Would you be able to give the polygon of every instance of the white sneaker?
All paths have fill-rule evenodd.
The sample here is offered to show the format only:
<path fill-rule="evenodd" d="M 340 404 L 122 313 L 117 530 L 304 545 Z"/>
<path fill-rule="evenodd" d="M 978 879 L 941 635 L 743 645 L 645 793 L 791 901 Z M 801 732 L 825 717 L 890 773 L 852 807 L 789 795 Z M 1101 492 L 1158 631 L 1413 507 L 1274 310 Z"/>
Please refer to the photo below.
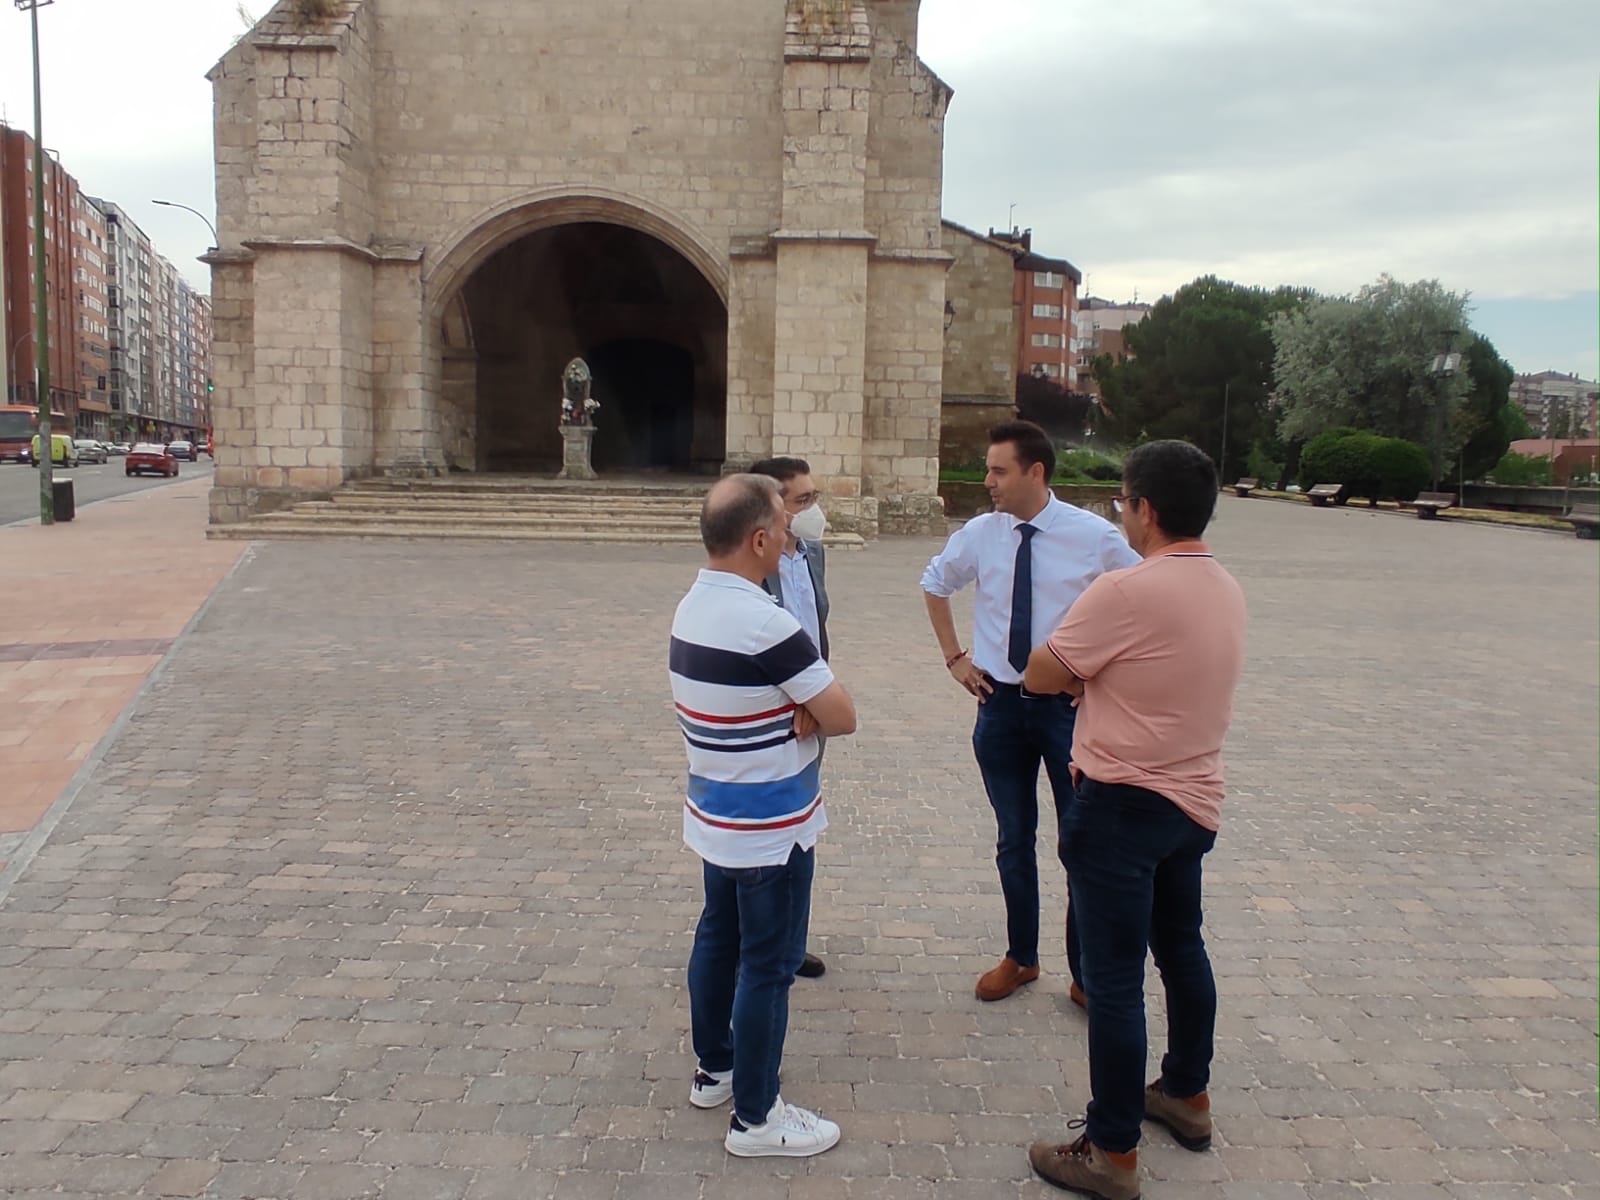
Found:
<path fill-rule="evenodd" d="M 823 1153 L 838 1143 L 841 1133 L 838 1125 L 808 1110 L 784 1103 L 780 1096 L 775 1102 L 765 1123 L 759 1126 L 746 1126 L 734 1113 L 725 1140 L 725 1148 L 732 1155 L 743 1157 L 785 1156 L 790 1157 L 807 1157 Z"/>
<path fill-rule="evenodd" d="M 732 1070 L 721 1073 L 711 1073 L 697 1068 L 691 1085 L 690 1102 L 693 1106 L 704 1109 L 715 1108 L 727 1102 L 733 1096 Z"/>

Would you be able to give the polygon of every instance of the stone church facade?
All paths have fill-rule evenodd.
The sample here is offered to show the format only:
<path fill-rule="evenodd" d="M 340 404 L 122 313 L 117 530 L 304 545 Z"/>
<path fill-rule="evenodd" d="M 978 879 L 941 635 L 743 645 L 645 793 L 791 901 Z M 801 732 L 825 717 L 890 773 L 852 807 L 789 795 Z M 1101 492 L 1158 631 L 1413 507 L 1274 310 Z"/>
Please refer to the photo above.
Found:
<path fill-rule="evenodd" d="M 590 360 L 601 410 L 593 453 L 601 473 L 718 473 L 775 453 L 804 455 L 827 481 L 836 525 L 861 531 L 943 531 L 937 483 L 946 268 L 940 219 L 944 116 L 951 92 L 916 56 L 919 0 L 474 0 L 284 0 L 214 68 L 219 244 L 213 255 L 216 474 L 211 519 L 224 523 L 322 494 L 360 476 L 554 470 L 560 465 L 559 374 L 571 356 Z"/>

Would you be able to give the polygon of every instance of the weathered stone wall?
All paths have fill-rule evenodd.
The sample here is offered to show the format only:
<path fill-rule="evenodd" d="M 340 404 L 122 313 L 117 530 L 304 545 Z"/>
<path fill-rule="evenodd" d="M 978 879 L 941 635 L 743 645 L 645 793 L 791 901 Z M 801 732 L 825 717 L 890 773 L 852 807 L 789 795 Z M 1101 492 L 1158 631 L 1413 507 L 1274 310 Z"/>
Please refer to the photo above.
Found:
<path fill-rule="evenodd" d="M 622 224 L 658 239 L 688 259 L 726 305 L 726 418 L 695 424 L 693 459 L 737 466 L 769 453 L 803 453 L 826 478 L 842 521 L 875 528 L 879 504 L 921 520 L 936 479 L 943 256 L 938 228 L 944 111 L 950 92 L 915 56 L 915 0 L 657 0 L 625 22 L 587 0 L 341 0 L 333 19 L 302 26 L 283 2 L 216 67 L 219 229 L 229 266 L 218 266 L 218 287 L 251 311 L 219 332 L 219 349 L 233 348 L 235 390 L 216 397 L 236 443 L 219 461 L 217 520 L 331 488 L 354 475 L 484 468 L 482 395 L 499 369 L 470 335 L 449 337 L 447 312 L 472 274 L 497 251 L 537 229 L 585 220 Z M 698 373 L 718 357 L 690 343 Z"/>
<path fill-rule="evenodd" d="M 950 324 L 943 341 L 940 453 L 945 464 L 955 466 L 982 460 L 988 447 L 987 429 L 1015 416 L 1017 314 L 1014 299 L 1015 260 L 1010 250 L 949 221 L 943 224 L 944 246 L 954 258 L 945 282 Z"/>

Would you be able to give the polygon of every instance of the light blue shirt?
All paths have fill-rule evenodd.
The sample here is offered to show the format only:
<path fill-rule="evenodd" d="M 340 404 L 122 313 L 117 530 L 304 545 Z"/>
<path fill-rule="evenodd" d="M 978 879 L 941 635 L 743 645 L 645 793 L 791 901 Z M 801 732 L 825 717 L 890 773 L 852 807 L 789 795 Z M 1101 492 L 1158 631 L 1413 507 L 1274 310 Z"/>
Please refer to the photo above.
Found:
<path fill-rule="evenodd" d="M 952 535 L 941 553 L 931 560 L 920 582 L 925 593 L 947 598 L 971 583 L 976 584 L 972 662 L 997 682 L 1020 684 L 1022 676 L 1008 661 L 1009 628 L 1015 563 L 1020 537 L 1015 528 L 1023 522 L 1011 515 L 995 512 L 976 516 Z M 1044 509 L 1029 522 L 1038 530 L 1031 542 L 1032 615 L 1031 646 L 1036 647 L 1048 640 L 1079 595 L 1101 574 L 1135 565 L 1141 561 L 1116 526 L 1096 515 L 1051 496 Z"/>
<path fill-rule="evenodd" d="M 783 608 L 797 619 L 816 647 L 821 648 L 821 635 L 814 584 L 803 544 L 794 554 L 785 553 L 780 559 L 779 572 Z"/>

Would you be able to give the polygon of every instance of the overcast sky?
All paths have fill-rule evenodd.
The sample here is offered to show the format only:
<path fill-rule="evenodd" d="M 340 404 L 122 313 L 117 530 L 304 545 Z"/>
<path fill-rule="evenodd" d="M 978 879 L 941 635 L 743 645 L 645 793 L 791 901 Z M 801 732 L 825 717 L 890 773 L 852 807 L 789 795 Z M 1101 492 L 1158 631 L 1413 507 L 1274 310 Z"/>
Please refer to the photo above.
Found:
<path fill-rule="evenodd" d="M 980 229 L 1014 223 L 1035 229 L 1035 248 L 1079 266 L 1093 295 L 1153 300 L 1202 273 L 1268 286 L 1287 283 L 1348 292 L 1386 272 L 1405 280 L 1433 277 L 1475 298 L 1474 324 L 1521 370 L 1559 369 L 1600 377 L 1600 302 L 1597 298 L 1597 90 L 1600 86 L 1600 2 L 1570 0 L 924 0 L 920 54 L 957 91 L 947 126 L 945 214 Z M 39 11 L 44 40 L 46 142 L 90 191 L 119 201 L 201 288 L 209 274 L 193 260 L 211 239 L 197 218 L 147 203 L 165 197 L 211 212 L 210 89 L 202 76 L 242 28 L 232 0 L 61 0 Z M 0 106 L 11 124 L 32 128 L 27 16 L 0 6 Z M 246 0 L 259 15 L 267 0 Z"/>

